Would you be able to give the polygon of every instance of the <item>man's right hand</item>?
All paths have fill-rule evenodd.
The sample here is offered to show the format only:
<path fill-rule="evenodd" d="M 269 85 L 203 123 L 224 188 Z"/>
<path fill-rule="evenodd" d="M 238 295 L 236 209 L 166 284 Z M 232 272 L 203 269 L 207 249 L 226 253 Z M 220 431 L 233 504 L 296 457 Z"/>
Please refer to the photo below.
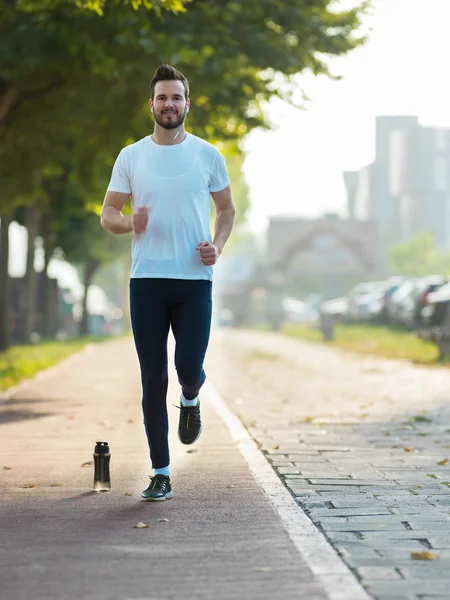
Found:
<path fill-rule="evenodd" d="M 138 234 L 143 233 L 146 231 L 148 223 L 150 208 L 146 207 L 140 207 L 132 214 L 132 227 L 134 232 Z"/>

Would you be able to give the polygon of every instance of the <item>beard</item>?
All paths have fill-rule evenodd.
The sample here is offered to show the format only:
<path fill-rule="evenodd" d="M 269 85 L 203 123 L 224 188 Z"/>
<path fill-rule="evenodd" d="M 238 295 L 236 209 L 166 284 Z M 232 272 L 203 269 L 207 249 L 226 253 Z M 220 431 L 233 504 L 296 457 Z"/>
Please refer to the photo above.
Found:
<path fill-rule="evenodd" d="M 179 127 L 183 124 L 187 113 L 187 106 L 183 112 L 184 113 L 179 113 L 176 111 L 172 111 L 162 112 L 159 114 L 154 113 L 154 118 L 157 124 L 164 128 L 168 130 L 175 129 Z"/>

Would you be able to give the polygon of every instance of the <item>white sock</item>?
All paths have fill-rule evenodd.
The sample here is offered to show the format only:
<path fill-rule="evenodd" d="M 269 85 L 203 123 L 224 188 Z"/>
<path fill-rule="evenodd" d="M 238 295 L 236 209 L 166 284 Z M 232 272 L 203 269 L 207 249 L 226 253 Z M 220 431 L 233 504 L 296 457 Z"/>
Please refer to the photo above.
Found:
<path fill-rule="evenodd" d="M 170 477 L 170 465 L 167 466 L 162 468 L 155 468 L 154 470 L 154 474 L 156 475 L 160 474 Z"/>
<path fill-rule="evenodd" d="M 199 399 L 198 396 L 195 398 L 191 400 L 188 400 L 184 398 L 183 394 L 181 394 L 181 399 L 180 397 L 181 403 L 184 407 L 195 407 L 198 403 Z"/>

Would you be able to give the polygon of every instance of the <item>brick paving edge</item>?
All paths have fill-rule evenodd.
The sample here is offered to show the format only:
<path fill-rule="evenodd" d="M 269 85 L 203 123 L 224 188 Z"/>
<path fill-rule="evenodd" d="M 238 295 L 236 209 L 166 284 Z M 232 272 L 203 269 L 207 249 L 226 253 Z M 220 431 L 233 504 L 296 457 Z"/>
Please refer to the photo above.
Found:
<path fill-rule="evenodd" d="M 362 586 L 355 575 L 343 561 L 339 555 L 299 506 L 284 485 L 237 416 L 231 411 L 216 389 L 207 381 L 203 389 L 203 398 L 209 401 L 229 430 L 233 439 L 237 442 L 237 446 L 255 477 L 267 495 L 296 548 L 302 556 L 324 590 L 330 600 L 372 600 L 372 598 Z"/>

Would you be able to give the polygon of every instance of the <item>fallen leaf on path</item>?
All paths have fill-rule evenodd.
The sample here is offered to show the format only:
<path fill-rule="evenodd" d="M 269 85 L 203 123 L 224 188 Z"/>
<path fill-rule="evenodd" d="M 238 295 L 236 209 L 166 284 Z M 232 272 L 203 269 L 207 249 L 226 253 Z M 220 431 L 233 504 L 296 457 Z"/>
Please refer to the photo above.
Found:
<path fill-rule="evenodd" d="M 147 524 L 142 522 L 138 522 L 134 527 L 137 528 L 147 528 L 151 526 L 151 524 Z"/>
<path fill-rule="evenodd" d="M 128 419 L 128 423 L 133 423 L 136 421 L 133 419 Z"/>
<path fill-rule="evenodd" d="M 160 518 L 159 517 L 158 522 L 169 522 L 169 519 L 165 518 Z"/>
<path fill-rule="evenodd" d="M 437 464 L 440 465 L 444 466 L 444 465 L 448 464 L 449 460 L 448 458 L 447 458 L 443 460 L 438 462 Z"/>
<path fill-rule="evenodd" d="M 280 449 L 280 445 L 277 445 L 272 449 L 276 450 Z"/>
<path fill-rule="evenodd" d="M 425 552 L 412 552 L 410 555 L 411 559 L 418 560 L 435 560 L 440 558 L 440 554 L 434 553 L 427 551 L 423 551 Z"/>
<path fill-rule="evenodd" d="M 134 494 L 132 493 L 125 493 L 125 496 L 131 496 Z"/>
<path fill-rule="evenodd" d="M 268 572 L 272 570 L 272 568 L 270 567 L 255 567 L 255 571 L 264 572 Z"/>
<path fill-rule="evenodd" d="M 234 485 L 230 484 L 230 485 L 225 486 L 228 488 L 234 488 Z"/>
<path fill-rule="evenodd" d="M 58 482 L 50 484 L 50 487 L 62 487 L 66 486 L 66 484 L 62 482 Z"/>
<path fill-rule="evenodd" d="M 27 483 L 29 484 L 24 484 L 21 486 L 19 487 L 24 488 L 35 488 L 36 486 L 36 484 L 34 483 Z"/>
<path fill-rule="evenodd" d="M 414 450 L 414 448 L 406 447 L 404 447 L 404 451 L 407 452 L 413 452 Z"/>
<path fill-rule="evenodd" d="M 93 461 L 87 461 L 89 462 L 85 462 L 81 464 L 81 467 L 85 467 L 93 465 Z"/>
<path fill-rule="evenodd" d="M 186 452 L 192 454 L 190 453 L 194 453 L 198 451 L 195 449 L 189 449 L 191 450 L 187 450 Z"/>
<path fill-rule="evenodd" d="M 12 467 L 6 466 L 4 466 L 3 469 L 6 470 L 12 470 Z"/>

